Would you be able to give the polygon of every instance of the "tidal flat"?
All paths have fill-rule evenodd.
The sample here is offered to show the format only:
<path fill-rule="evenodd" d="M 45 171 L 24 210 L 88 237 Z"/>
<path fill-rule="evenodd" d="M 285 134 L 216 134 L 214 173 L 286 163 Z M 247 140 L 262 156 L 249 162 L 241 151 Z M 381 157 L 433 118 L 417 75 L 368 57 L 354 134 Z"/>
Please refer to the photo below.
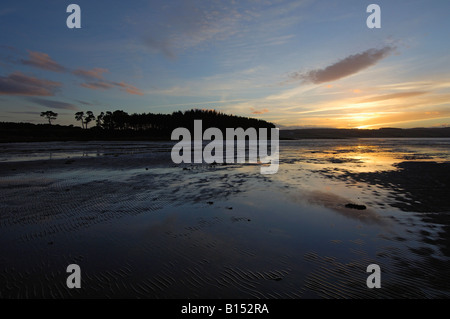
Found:
<path fill-rule="evenodd" d="M 450 298 L 450 138 L 380 139 L 310 140 L 280 141 L 279 171 L 272 175 L 262 175 L 258 164 L 173 164 L 170 155 L 172 142 L 84 142 L 0 143 L 0 299 L 53 298 L 148 298 L 152 299 L 219 298 L 301 299 L 306 298 Z M 81 270 L 81 289 L 69 289 L 66 284 L 68 264 L 78 264 Z M 369 289 L 366 284 L 369 264 L 378 264 L 381 270 L 381 289 Z"/>

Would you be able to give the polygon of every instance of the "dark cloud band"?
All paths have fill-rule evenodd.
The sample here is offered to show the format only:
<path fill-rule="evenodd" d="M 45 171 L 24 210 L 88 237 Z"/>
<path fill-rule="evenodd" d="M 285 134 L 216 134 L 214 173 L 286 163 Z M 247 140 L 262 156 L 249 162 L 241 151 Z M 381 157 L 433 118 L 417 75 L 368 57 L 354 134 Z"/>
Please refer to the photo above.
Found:
<path fill-rule="evenodd" d="M 51 81 L 28 76 L 20 72 L 15 72 L 5 77 L 0 76 L 0 95 L 14 95 L 37 96 L 50 96 L 54 95 L 55 90 L 62 85 L 60 82 Z"/>
<path fill-rule="evenodd" d="M 334 81 L 357 73 L 369 67 L 374 65 L 392 53 L 396 48 L 387 45 L 386 47 L 379 49 L 373 48 L 357 54 L 351 55 L 342 60 L 323 69 L 317 69 L 305 73 L 295 72 L 290 75 L 291 79 L 296 80 L 300 80 L 316 84 Z"/>
<path fill-rule="evenodd" d="M 27 60 L 22 59 L 21 62 L 22 64 L 31 66 L 50 71 L 57 72 L 64 72 L 66 71 L 65 67 L 64 67 L 53 60 L 48 54 L 39 52 L 29 51 L 29 59 Z"/>
<path fill-rule="evenodd" d="M 29 100 L 35 103 L 48 108 L 59 109 L 74 110 L 78 110 L 78 108 L 72 104 L 64 102 L 40 98 L 29 98 Z"/>

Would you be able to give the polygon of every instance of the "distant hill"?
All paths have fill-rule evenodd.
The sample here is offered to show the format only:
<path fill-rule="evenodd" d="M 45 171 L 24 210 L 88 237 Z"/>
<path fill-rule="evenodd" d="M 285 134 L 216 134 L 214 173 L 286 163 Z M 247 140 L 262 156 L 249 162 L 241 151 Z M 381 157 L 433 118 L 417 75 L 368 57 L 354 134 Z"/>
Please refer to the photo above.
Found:
<path fill-rule="evenodd" d="M 443 128 L 413 128 L 409 129 L 391 128 L 383 128 L 375 130 L 361 129 L 344 129 L 322 128 L 299 129 L 289 130 L 280 130 L 280 139 L 336 139 L 359 138 L 420 138 L 431 137 L 435 138 L 450 137 L 450 127 Z"/>

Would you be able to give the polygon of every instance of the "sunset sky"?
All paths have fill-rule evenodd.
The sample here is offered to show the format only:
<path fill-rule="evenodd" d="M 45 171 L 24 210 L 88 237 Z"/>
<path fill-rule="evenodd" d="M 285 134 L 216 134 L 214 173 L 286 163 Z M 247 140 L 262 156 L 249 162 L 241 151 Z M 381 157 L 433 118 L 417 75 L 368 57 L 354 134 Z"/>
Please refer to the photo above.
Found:
<path fill-rule="evenodd" d="M 450 1 L 446 0 L 385 0 L 326 0 L 209 1 L 179 0 L 89 1 L 85 0 L 21 1 L 2 0 L 0 6 L 0 121 L 45 123 L 39 112 L 51 110 L 59 114 L 56 124 L 78 124 L 74 117 L 74 112 L 92 110 L 96 115 L 103 111 L 120 109 L 130 113 L 166 113 L 194 108 L 215 109 L 230 114 L 260 118 L 273 122 L 280 127 L 323 127 L 356 128 L 450 126 Z M 366 8 L 371 2 L 381 6 L 381 29 L 368 29 Z M 81 29 L 68 29 L 66 7 L 74 2 L 81 7 Z"/>

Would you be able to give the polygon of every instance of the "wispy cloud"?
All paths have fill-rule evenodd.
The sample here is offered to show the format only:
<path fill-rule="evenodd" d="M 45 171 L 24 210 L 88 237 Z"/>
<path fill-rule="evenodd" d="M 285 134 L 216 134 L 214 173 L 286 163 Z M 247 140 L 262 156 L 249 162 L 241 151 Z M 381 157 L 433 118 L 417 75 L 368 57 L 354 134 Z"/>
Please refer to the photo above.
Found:
<path fill-rule="evenodd" d="M 412 97 L 422 95 L 427 93 L 429 92 L 423 91 L 414 91 L 412 92 L 404 92 L 388 94 L 373 97 L 361 100 L 359 103 L 364 103 L 380 101 L 387 100 L 402 98 Z"/>
<path fill-rule="evenodd" d="M 47 99 L 37 98 L 30 98 L 29 100 L 37 104 L 50 108 L 59 109 L 74 110 L 78 110 L 78 109 L 75 105 L 65 102 L 51 100 Z"/>
<path fill-rule="evenodd" d="M 191 48 L 199 49 L 227 41 L 227 48 L 234 52 L 250 49 L 255 50 L 263 46 L 274 46 L 284 44 L 294 38 L 293 34 L 281 34 L 280 30 L 299 21 L 299 15 L 292 16 L 292 12 L 309 1 L 295 1 L 291 2 L 275 1 L 253 1 L 249 3 L 242 1 L 202 1 L 194 0 L 190 1 L 174 0 L 157 9 L 152 20 L 147 14 L 136 19 L 146 19 L 146 30 L 142 37 L 144 44 L 154 52 L 162 53 L 166 58 L 173 59 L 181 52 Z M 253 36 L 248 42 L 247 34 Z M 129 21 L 131 25 L 136 21 Z"/>
<path fill-rule="evenodd" d="M 137 88 L 129 84 L 122 82 L 110 82 L 114 85 L 119 87 L 124 91 L 130 94 L 135 95 L 144 95 L 144 93 Z"/>
<path fill-rule="evenodd" d="M 48 54 L 40 52 L 30 51 L 29 52 L 29 56 L 28 60 L 22 59 L 21 58 L 20 62 L 25 65 L 28 65 L 42 69 L 55 72 L 65 72 L 66 68 L 61 65 L 53 60 Z"/>
<path fill-rule="evenodd" d="M 129 84 L 122 82 L 99 81 L 98 81 L 94 81 L 96 82 L 89 82 L 81 83 L 82 87 L 91 89 L 96 90 L 105 90 L 110 89 L 114 87 L 118 87 L 123 91 L 124 91 L 129 94 L 136 95 L 144 95 L 144 93 L 139 89 Z"/>
<path fill-rule="evenodd" d="M 0 76 L 0 95 L 14 95 L 37 96 L 50 96 L 54 95 L 55 90 L 62 85 L 60 82 L 51 81 L 43 79 L 39 79 L 34 77 L 28 76 L 20 72 L 15 72 L 5 77 Z"/>
<path fill-rule="evenodd" d="M 11 111 L 7 113 L 14 114 L 20 114 L 35 115 L 40 115 L 41 113 L 42 112 L 28 111 Z"/>
<path fill-rule="evenodd" d="M 252 107 L 249 109 L 251 109 L 251 113 L 254 114 L 262 114 L 267 113 L 270 111 L 266 108 L 264 108 L 259 110 Z"/>
<path fill-rule="evenodd" d="M 161 53 L 165 56 L 170 59 L 175 59 L 176 55 L 174 51 L 173 44 L 168 39 L 158 38 L 154 35 L 149 35 L 145 37 L 144 42 L 146 45 L 156 52 L 160 52 Z"/>
<path fill-rule="evenodd" d="M 340 61 L 326 67 L 327 68 L 312 70 L 306 73 L 296 72 L 290 74 L 290 80 L 297 80 L 319 84 L 334 81 L 357 73 L 369 67 L 374 65 L 391 54 L 396 48 L 391 46 L 387 46 L 380 49 L 373 48 L 360 53 L 349 56 Z"/>
<path fill-rule="evenodd" d="M 104 68 L 97 68 L 97 67 L 90 70 L 81 69 L 81 68 L 74 70 L 72 73 L 78 76 L 89 79 L 96 79 L 100 80 L 103 79 L 103 73 L 109 72 L 109 70 Z"/>
<path fill-rule="evenodd" d="M 75 100 L 76 102 L 87 106 L 92 106 L 95 104 L 85 101 L 79 100 Z"/>
<path fill-rule="evenodd" d="M 95 82 L 91 82 L 81 83 L 81 85 L 82 87 L 91 89 L 96 90 L 101 89 L 103 90 L 112 88 L 114 85 L 110 83 L 102 81 L 97 81 Z"/>
<path fill-rule="evenodd" d="M 208 3 L 193 1 L 174 1 L 164 6 L 158 13 L 158 19 L 152 22 L 149 27 L 149 31 L 144 37 L 144 42 L 148 47 L 156 52 L 160 52 L 168 58 L 173 59 L 176 55 L 178 50 L 183 50 L 197 45 L 220 35 L 225 36 L 230 32 L 230 27 L 234 22 L 232 11 L 228 6 L 222 3 L 218 6 L 212 2 Z"/>
<path fill-rule="evenodd" d="M 109 81 L 104 79 L 103 74 L 109 72 L 109 70 L 105 68 L 96 67 L 89 69 L 78 68 L 72 71 L 56 62 L 46 53 L 29 51 L 29 56 L 27 60 L 21 58 L 20 63 L 24 65 L 27 65 L 54 72 L 69 72 L 88 81 L 80 84 L 83 87 L 95 90 L 104 90 L 116 87 L 129 94 L 136 95 L 143 95 L 144 93 L 136 87 L 122 81 L 120 82 Z M 44 92 L 40 94 L 26 94 L 29 95 L 54 95 Z"/>
<path fill-rule="evenodd" d="M 4 8 L 0 10 L 0 17 L 8 15 L 11 13 L 13 13 L 17 11 L 17 9 L 13 8 Z"/>

